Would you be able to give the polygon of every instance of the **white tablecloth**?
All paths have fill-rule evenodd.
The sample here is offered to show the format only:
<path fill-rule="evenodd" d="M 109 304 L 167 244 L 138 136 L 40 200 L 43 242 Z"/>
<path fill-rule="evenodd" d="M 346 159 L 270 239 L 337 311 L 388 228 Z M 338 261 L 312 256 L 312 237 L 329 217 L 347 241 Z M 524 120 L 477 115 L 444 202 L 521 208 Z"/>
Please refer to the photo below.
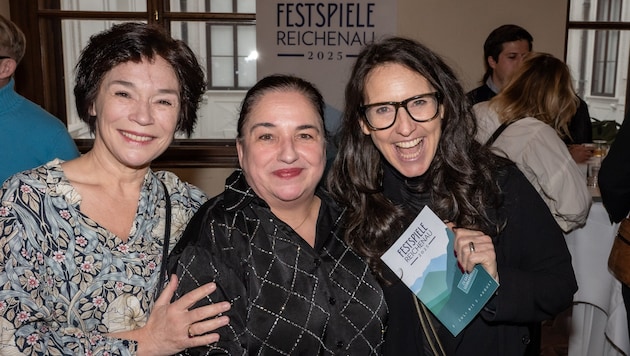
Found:
<path fill-rule="evenodd" d="M 594 202 L 592 206 L 585 226 L 566 235 L 567 244 L 572 255 L 573 265 L 577 280 L 579 289 L 574 298 L 574 303 L 570 325 L 569 348 L 569 356 L 587 356 L 630 355 L 630 350 L 626 313 L 621 294 L 621 283 L 612 276 L 608 270 L 607 265 L 608 256 L 619 224 L 611 224 L 607 214 L 601 202 Z"/>

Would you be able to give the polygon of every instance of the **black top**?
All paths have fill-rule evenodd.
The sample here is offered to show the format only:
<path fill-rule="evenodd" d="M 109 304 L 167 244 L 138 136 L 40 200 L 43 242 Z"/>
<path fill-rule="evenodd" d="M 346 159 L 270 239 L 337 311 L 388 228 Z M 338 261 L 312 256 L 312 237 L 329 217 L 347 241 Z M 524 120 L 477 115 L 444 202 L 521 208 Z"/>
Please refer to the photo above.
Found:
<path fill-rule="evenodd" d="M 340 208 L 321 190 L 316 191 L 321 202 L 314 249 L 290 227 L 275 216 L 265 202 L 248 186 L 241 170 L 237 170 L 226 181 L 226 191 L 203 205 L 191 221 L 169 259 L 169 270 L 180 277 L 176 296 L 180 296 L 207 282 L 216 281 L 218 289 L 199 305 L 228 300 L 233 306 L 226 314 L 230 317 L 230 325 L 219 329 L 220 341 L 207 347 L 188 350 L 188 354 L 221 355 L 375 355 L 380 353 L 387 309 L 382 291 L 365 262 L 343 242 L 343 218 L 345 210 Z"/>
<path fill-rule="evenodd" d="M 513 165 L 509 165 L 502 171 L 497 172 L 497 180 L 503 193 L 504 203 L 498 211 L 490 212 L 490 216 L 499 216 L 506 221 L 505 228 L 498 236 L 494 237 L 500 283 L 498 291 L 481 312 L 456 338 L 433 317 L 434 325 L 438 325 L 438 334 L 447 355 L 484 356 L 540 355 L 539 334 L 540 321 L 550 319 L 570 306 L 577 286 L 571 263 L 571 258 L 561 231 L 542 199 L 520 171 Z M 393 278 L 393 285 L 382 285 L 389 308 L 388 327 L 385 339 L 384 356 L 413 355 L 429 355 L 412 294 L 397 278 L 390 274 L 388 278 Z M 417 214 L 430 199 L 425 193 L 413 192 L 414 181 L 405 179 L 386 163 L 384 167 L 383 186 L 385 195 L 394 202 L 407 208 Z"/>
<path fill-rule="evenodd" d="M 566 144 L 579 144 L 592 142 L 592 126 L 588 105 L 585 101 L 578 97 L 580 103 L 575 114 L 569 123 L 568 129 L 570 136 L 562 139 Z M 466 93 L 471 105 L 474 105 L 480 102 L 487 101 L 493 98 L 496 94 L 486 83 Z"/>
<path fill-rule="evenodd" d="M 466 94 L 469 100 L 471 105 L 478 104 L 476 103 L 487 101 L 494 97 L 496 94 L 488 85 L 484 83 L 484 84 L 472 90 Z"/>
<path fill-rule="evenodd" d="M 611 221 L 615 222 L 619 222 L 630 213 L 630 109 L 628 111 L 613 143 L 612 143 L 609 151 L 601 166 L 598 178 L 598 182 L 603 204 L 609 214 Z"/>

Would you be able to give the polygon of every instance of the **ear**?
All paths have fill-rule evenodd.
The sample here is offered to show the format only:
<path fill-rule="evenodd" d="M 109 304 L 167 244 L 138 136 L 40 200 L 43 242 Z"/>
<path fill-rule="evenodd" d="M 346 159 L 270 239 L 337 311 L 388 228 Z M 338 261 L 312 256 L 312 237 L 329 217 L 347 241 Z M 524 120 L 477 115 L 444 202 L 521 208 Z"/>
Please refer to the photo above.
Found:
<path fill-rule="evenodd" d="M 359 122 L 362 132 L 366 135 L 371 135 L 371 131 L 372 132 L 368 125 L 366 124 L 364 120 L 359 120 Z"/>
<path fill-rule="evenodd" d="M 242 144 L 241 141 L 238 137 L 236 140 L 236 146 L 238 158 L 239 164 L 239 165 L 242 169 L 243 146 L 242 148 Z"/>
<path fill-rule="evenodd" d="M 17 63 L 14 59 L 10 58 L 6 58 L 8 59 L 0 60 L 0 80 L 8 79 L 12 77 L 17 67 Z"/>
<path fill-rule="evenodd" d="M 488 66 L 489 64 L 490 68 L 495 69 L 495 68 L 497 65 L 497 63 L 492 56 L 488 56 L 487 58 Z"/>
<path fill-rule="evenodd" d="M 96 113 L 95 107 L 95 103 L 92 103 L 89 110 L 89 115 L 92 116 L 97 116 Z"/>

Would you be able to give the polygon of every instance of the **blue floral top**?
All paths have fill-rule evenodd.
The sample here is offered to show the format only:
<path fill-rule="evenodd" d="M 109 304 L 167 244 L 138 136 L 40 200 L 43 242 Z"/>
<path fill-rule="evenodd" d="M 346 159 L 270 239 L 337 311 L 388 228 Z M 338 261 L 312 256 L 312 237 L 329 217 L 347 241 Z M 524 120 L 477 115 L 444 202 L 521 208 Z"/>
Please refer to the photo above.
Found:
<path fill-rule="evenodd" d="M 0 355 L 135 355 L 136 342 L 106 337 L 106 333 L 135 329 L 145 324 L 154 300 L 161 259 L 164 233 L 165 202 L 162 181 L 166 184 L 172 205 L 171 249 L 179 239 L 188 221 L 206 199 L 203 192 L 169 172 L 147 172 L 141 192 L 135 219 L 127 243 L 80 212 L 81 197 L 66 178 L 58 159 L 43 166 L 15 175 L 5 182 L 0 191 L 0 318 Z"/>

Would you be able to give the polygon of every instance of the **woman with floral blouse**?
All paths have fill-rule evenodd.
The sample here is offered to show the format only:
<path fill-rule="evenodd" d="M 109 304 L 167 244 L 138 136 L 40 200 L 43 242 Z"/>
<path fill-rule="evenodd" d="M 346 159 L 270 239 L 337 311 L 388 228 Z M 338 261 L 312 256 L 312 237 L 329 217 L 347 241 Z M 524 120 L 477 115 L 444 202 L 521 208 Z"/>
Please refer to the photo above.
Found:
<path fill-rule="evenodd" d="M 204 75 L 193 53 L 183 42 L 175 40 L 158 27 L 134 22 L 115 26 L 92 37 L 79 58 L 75 90 L 77 112 L 88 123 L 95 137 L 93 148 L 81 157 L 65 162 L 57 159 L 37 168 L 14 175 L 5 182 L 0 193 L 0 355 L 170 355 L 186 348 L 215 342 L 219 337 L 215 332 L 191 339 L 190 333 L 203 334 L 228 323 L 227 317 L 212 318 L 230 307 L 227 303 L 188 311 L 189 307 L 215 290 L 214 284 L 204 285 L 175 302 L 169 303 L 178 281 L 173 278 L 156 301 L 168 208 L 170 202 L 170 246 L 174 246 L 188 221 L 206 198 L 199 189 L 180 180 L 171 172 L 153 172 L 148 165 L 170 145 L 176 130 L 190 134 L 196 120 L 196 112 L 204 87 Z"/>

